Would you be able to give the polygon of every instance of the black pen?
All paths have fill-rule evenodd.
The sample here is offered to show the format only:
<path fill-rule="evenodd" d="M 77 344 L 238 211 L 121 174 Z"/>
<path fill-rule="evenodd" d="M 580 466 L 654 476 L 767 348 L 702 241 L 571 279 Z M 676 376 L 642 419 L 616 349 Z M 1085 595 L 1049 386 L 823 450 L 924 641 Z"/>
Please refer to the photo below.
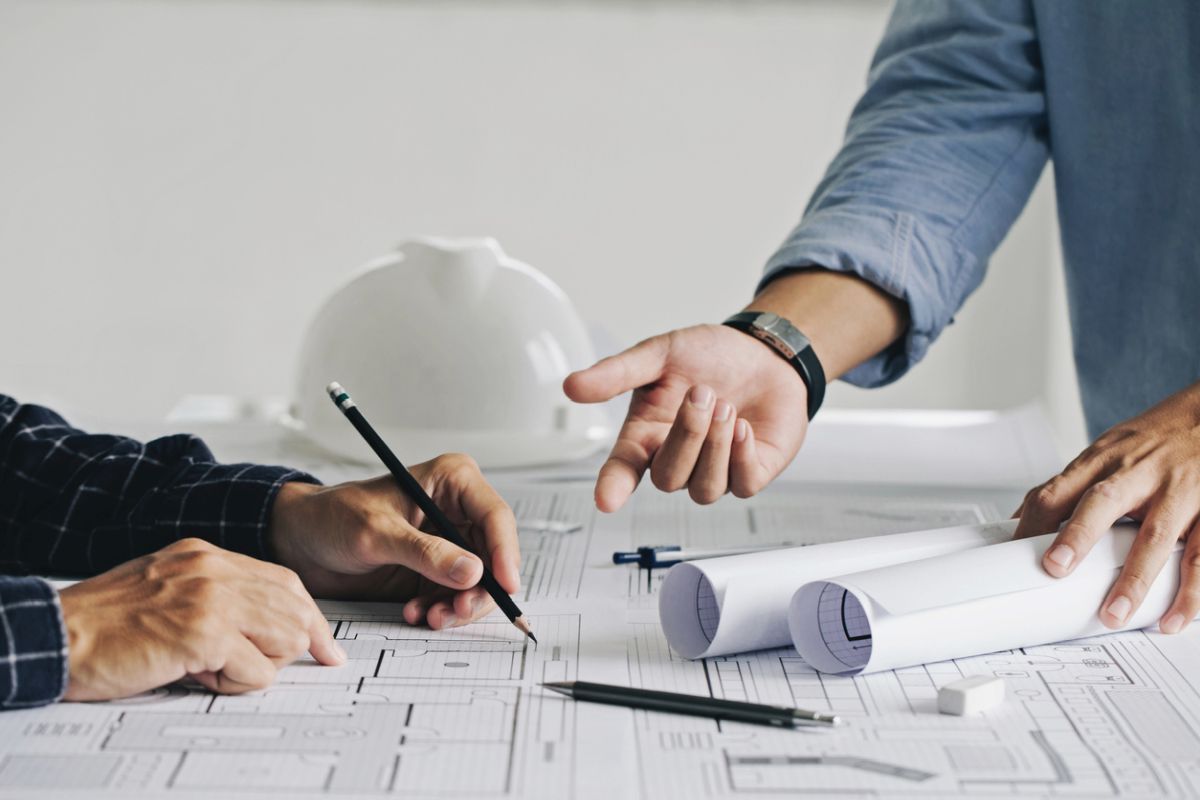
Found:
<path fill-rule="evenodd" d="M 836 715 L 787 707 L 728 700 L 699 696 L 578 681 L 542 683 L 543 687 L 575 699 L 641 709 L 788 728 L 807 726 L 837 727 L 842 722 Z"/>
<path fill-rule="evenodd" d="M 439 508 L 371 426 L 345 390 L 338 382 L 331 382 L 326 389 L 335 404 L 387 467 L 401 488 L 420 508 L 433 525 L 437 535 L 468 551 L 471 549 L 453 524 Z M 522 612 L 485 565 L 480 583 L 515 627 L 537 644 L 537 640 Z"/>

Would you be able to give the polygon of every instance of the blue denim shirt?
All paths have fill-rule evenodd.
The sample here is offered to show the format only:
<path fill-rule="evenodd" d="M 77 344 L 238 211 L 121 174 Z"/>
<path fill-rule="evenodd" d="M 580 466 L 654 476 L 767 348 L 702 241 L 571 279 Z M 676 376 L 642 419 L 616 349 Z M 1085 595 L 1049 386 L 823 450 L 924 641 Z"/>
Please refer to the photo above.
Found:
<path fill-rule="evenodd" d="M 1031 0 L 899 0 L 872 64 L 868 85 L 849 122 L 845 142 L 816 191 L 801 222 L 768 263 L 766 280 L 789 267 L 816 266 L 856 273 L 908 303 L 912 323 L 904 340 L 845 376 L 857 385 L 876 386 L 895 380 L 917 361 L 984 277 L 987 261 L 1024 205 L 1049 157 L 1054 164 L 1076 366 L 1089 430 L 1094 436 L 1200 378 L 1200 4 L 1190 0 Z"/>

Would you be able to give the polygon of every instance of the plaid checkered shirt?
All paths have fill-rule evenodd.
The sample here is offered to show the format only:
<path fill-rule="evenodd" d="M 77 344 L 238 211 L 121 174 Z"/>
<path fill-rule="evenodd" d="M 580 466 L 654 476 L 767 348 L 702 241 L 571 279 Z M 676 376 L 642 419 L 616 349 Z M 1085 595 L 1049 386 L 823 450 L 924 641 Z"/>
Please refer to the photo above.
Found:
<path fill-rule="evenodd" d="M 184 433 L 143 443 L 122 436 L 85 433 L 75 429 L 52 410 L 0 395 L 0 709 L 30 707 L 61 699 L 68 682 L 68 642 L 57 591 L 43 579 L 31 575 L 91 576 L 186 537 L 199 537 L 226 549 L 266 560 L 270 554 L 265 539 L 271 505 L 282 483 L 293 481 L 316 482 L 310 475 L 285 468 L 245 464 L 219 464 L 202 440 Z"/>

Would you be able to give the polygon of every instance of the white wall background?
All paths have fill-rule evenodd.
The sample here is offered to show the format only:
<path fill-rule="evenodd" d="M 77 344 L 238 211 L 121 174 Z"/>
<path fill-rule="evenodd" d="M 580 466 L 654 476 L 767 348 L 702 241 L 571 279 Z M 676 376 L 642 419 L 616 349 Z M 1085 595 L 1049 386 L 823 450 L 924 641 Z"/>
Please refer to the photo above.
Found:
<path fill-rule="evenodd" d="M 402 0 L 249 0 L 195 3 L 181 0 L 0 0 L 0 391 L 115 420 L 159 419 L 184 393 L 287 394 L 299 335 L 324 294 L 348 271 L 411 233 L 496 235 L 510 253 L 543 269 L 566 289 L 589 321 L 602 323 L 621 344 L 676 326 L 724 317 L 748 298 L 763 263 L 794 222 L 838 143 L 888 11 L 885 2 L 406 2 Z M 1081 436 L 1066 339 L 1048 180 L 993 262 L 992 274 L 925 362 L 900 384 L 875 393 L 837 387 L 830 402 L 842 406 L 998 408 L 1034 399 L 1045 402 L 1069 447 Z"/>

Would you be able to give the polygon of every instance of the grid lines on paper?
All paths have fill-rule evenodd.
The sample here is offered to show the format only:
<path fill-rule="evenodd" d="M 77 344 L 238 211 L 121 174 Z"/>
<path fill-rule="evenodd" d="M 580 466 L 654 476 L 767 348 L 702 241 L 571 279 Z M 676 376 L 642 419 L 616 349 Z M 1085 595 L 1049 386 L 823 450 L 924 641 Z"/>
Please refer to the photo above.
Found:
<path fill-rule="evenodd" d="M 711 643 L 717 630 L 720 619 L 720 612 L 711 583 L 707 578 L 701 577 L 697 586 L 696 608 L 701 629 L 707 641 Z"/>
<path fill-rule="evenodd" d="M 822 638 L 831 655 L 850 669 L 861 668 L 870 659 L 871 647 L 870 625 L 864 610 L 856 598 L 841 587 L 827 583 L 822 588 L 818 603 L 818 622 Z"/>

